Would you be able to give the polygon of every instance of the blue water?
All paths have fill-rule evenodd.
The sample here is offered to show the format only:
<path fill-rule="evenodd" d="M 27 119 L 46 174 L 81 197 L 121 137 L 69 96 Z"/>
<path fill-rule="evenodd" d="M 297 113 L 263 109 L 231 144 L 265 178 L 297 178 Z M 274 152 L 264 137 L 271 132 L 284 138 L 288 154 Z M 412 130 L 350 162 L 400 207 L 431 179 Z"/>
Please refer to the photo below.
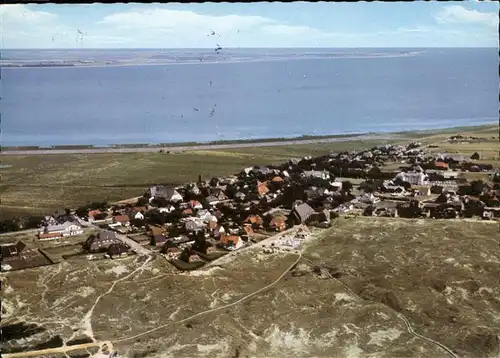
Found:
<path fill-rule="evenodd" d="M 369 49 L 363 50 L 331 49 L 257 49 L 223 50 L 219 55 L 210 50 L 104 50 L 55 51 L 7 50 L 2 53 L 3 61 L 63 59 L 67 60 L 118 61 L 134 60 L 143 63 L 159 60 L 169 62 L 163 65 L 30 68 L 2 68 L 1 113 L 1 139 L 3 145 L 27 145 L 149 143 L 291 136 L 306 134 L 329 134 L 392 131 L 494 123 L 498 120 L 498 49 Z M 402 56 L 394 56 L 412 50 L 419 53 Z M 380 57 L 367 55 L 375 52 L 382 53 Z"/>

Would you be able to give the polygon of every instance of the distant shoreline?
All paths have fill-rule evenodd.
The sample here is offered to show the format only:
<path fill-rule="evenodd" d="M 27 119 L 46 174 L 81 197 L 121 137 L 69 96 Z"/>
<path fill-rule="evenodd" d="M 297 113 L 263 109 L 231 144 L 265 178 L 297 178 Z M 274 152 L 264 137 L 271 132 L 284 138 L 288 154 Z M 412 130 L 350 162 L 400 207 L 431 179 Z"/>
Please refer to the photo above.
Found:
<path fill-rule="evenodd" d="M 418 134 L 428 134 L 453 132 L 484 128 L 488 128 L 496 124 L 493 123 L 480 125 L 404 131 L 384 133 L 380 132 L 340 134 L 328 135 L 305 135 L 288 138 L 283 137 L 279 138 L 241 139 L 203 142 L 190 142 L 168 143 L 150 144 L 146 143 L 126 144 L 112 144 L 107 146 L 87 145 L 56 145 L 48 147 L 46 146 L 4 146 L 0 147 L 0 155 L 19 155 L 42 154 L 82 154 L 87 153 L 91 154 L 102 153 L 123 153 L 156 152 L 162 150 L 165 152 L 180 152 L 188 150 L 204 150 L 258 147 L 294 145 L 299 144 L 332 143 L 359 140 L 377 140 L 406 139 L 411 140 L 411 135 Z"/>
<path fill-rule="evenodd" d="M 391 58 L 410 57 L 418 55 L 423 52 L 412 51 L 407 53 L 397 54 L 376 53 L 372 54 L 354 54 L 335 56 L 323 56 L 319 57 L 309 56 L 296 57 L 276 58 L 267 58 L 236 60 L 224 60 L 220 61 L 206 60 L 199 61 L 194 59 L 190 62 L 169 62 L 160 60 L 148 62 L 127 62 L 105 63 L 81 63 L 76 60 L 74 62 L 46 64 L 30 64 L 22 63 L 18 65 L 9 64 L 7 65 L 0 63 L 0 69 L 30 69 L 53 68 L 93 68 L 116 67 L 127 67 L 158 66 L 185 65 L 214 64 L 256 63 L 259 62 L 274 62 L 294 60 L 326 60 L 349 59 L 358 59 Z"/>

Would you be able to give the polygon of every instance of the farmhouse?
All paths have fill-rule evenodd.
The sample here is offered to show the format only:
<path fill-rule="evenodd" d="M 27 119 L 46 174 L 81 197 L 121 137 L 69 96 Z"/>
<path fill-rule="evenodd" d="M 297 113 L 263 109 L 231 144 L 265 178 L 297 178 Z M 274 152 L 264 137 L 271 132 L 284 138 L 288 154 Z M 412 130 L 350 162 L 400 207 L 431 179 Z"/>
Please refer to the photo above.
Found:
<path fill-rule="evenodd" d="M 114 232 L 106 230 L 101 231 L 96 235 L 90 235 L 83 245 L 84 249 L 90 252 L 98 252 L 107 250 L 111 244 L 120 243 L 122 242 L 116 236 Z"/>
<path fill-rule="evenodd" d="M 72 236 L 82 234 L 83 230 L 81 226 L 75 222 L 67 221 L 63 223 L 55 225 L 48 225 L 40 229 L 39 234 L 39 239 L 44 240 L 53 239 L 59 237 Z"/>
<path fill-rule="evenodd" d="M 220 246 L 226 249 L 231 250 L 236 250 L 242 247 L 243 246 L 243 242 L 239 236 L 233 235 L 222 235 L 220 239 Z"/>

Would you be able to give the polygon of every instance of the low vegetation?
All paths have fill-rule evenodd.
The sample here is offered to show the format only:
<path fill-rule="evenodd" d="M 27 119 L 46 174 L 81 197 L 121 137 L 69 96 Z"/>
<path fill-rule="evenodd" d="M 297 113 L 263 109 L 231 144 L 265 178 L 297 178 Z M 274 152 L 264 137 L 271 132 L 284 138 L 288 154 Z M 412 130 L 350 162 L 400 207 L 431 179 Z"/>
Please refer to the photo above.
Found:
<path fill-rule="evenodd" d="M 280 163 L 287 159 L 309 155 L 314 156 L 321 155 L 329 152 L 367 148 L 381 143 L 375 140 L 363 141 L 354 140 L 349 142 L 310 144 L 303 144 L 291 146 L 281 146 L 198 151 L 171 154 L 151 153 L 70 154 L 33 155 L 25 156 L 2 156 L 2 162 L 12 166 L 0 170 L 2 181 L 0 185 L 0 193 L 2 200 L 0 206 L 0 217 L 5 218 L 19 216 L 48 214 L 60 207 L 75 208 L 91 202 L 104 201 L 114 201 L 142 195 L 149 185 L 154 183 L 171 184 L 181 184 L 197 180 L 200 174 L 205 180 L 219 175 L 228 175 L 239 171 L 248 166 Z"/>

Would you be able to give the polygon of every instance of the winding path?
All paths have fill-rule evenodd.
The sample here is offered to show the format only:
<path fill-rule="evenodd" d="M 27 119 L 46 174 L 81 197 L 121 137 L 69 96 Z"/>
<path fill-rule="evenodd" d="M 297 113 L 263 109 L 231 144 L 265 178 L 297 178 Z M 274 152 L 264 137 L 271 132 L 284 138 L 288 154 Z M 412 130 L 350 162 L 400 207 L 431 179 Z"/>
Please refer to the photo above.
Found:
<path fill-rule="evenodd" d="M 275 281 L 268 285 L 241 298 L 234 302 L 218 307 L 211 309 L 206 310 L 193 315 L 183 319 L 182 320 L 169 323 L 159 326 L 139 334 L 132 336 L 112 341 L 115 343 L 131 340 L 148 334 L 174 324 L 183 323 L 206 314 L 214 312 L 228 308 L 236 305 L 247 300 L 260 293 L 274 286 L 283 279 L 286 274 L 294 268 L 296 264 L 300 261 L 302 257 L 302 253 L 299 253 L 297 258 Z"/>
<path fill-rule="evenodd" d="M 75 350 L 80 349 L 85 349 L 93 347 L 99 347 L 101 350 L 104 345 L 106 345 L 109 352 L 113 352 L 113 345 L 111 341 L 104 341 L 100 342 L 81 344 L 77 345 L 65 346 L 56 348 L 52 348 L 40 350 L 24 352 L 13 353 L 9 354 L 2 354 L 2 357 L 7 358 L 13 358 L 35 356 L 39 356 L 56 353 L 64 353 Z"/>
<path fill-rule="evenodd" d="M 438 346 L 449 354 L 452 358 L 459 358 L 457 354 L 452 351 L 452 350 L 441 343 L 424 336 L 416 332 L 412 326 L 410 322 L 404 315 L 397 311 L 386 305 L 384 305 L 393 311 L 405 324 L 407 328 L 408 333 L 416 337 Z M 342 281 L 333 277 L 330 273 L 327 268 L 321 265 L 317 264 L 310 260 L 304 257 L 304 260 L 316 266 L 324 269 L 329 278 L 341 283 L 344 288 L 352 295 L 363 301 L 368 302 L 379 303 L 362 298 L 351 289 Z"/>

